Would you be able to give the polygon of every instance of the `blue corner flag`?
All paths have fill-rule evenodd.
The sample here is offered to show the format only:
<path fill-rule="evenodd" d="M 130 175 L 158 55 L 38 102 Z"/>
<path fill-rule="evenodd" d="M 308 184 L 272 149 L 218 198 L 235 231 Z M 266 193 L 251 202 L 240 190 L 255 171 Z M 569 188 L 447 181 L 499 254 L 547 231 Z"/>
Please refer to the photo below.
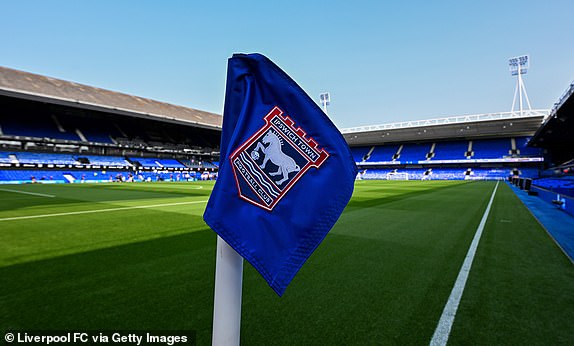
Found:
<path fill-rule="evenodd" d="M 319 107 L 285 72 L 261 54 L 237 54 L 229 59 L 220 154 L 220 172 L 204 214 L 205 222 L 260 273 L 280 297 L 298 271 L 336 222 L 352 195 L 357 169 L 348 146 L 341 134 Z"/>

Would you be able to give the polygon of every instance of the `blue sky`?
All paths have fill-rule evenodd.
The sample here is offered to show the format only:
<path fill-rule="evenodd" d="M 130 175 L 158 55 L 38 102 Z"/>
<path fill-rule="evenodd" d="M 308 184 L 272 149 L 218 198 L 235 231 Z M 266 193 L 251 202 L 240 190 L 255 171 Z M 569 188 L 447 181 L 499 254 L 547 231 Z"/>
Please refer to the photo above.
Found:
<path fill-rule="evenodd" d="M 510 111 L 515 83 L 508 71 L 507 58 L 524 54 L 530 54 L 531 68 L 524 80 L 533 108 L 551 108 L 574 78 L 574 46 L 571 38 L 574 1 L 463 1 L 248 1 L 126 1 L 21 1 L 2 2 L 0 65 L 222 114 L 227 59 L 236 52 L 265 54 L 281 67 L 316 100 L 321 92 L 329 91 L 333 100 L 328 112 L 337 126 L 346 127 L 467 114 Z"/>

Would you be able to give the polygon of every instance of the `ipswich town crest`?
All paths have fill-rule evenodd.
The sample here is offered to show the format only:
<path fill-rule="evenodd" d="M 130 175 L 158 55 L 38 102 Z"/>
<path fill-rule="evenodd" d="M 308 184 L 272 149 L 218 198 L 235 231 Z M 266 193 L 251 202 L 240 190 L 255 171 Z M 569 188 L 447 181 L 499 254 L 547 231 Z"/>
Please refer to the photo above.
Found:
<path fill-rule="evenodd" d="M 330 155 L 323 149 L 319 150 L 318 145 L 312 138 L 307 138 L 304 129 L 296 128 L 292 119 L 287 116 L 283 116 L 283 111 L 275 106 L 264 118 L 266 124 L 237 149 L 233 153 L 230 158 L 239 194 L 241 198 L 264 209 L 271 211 L 274 207 L 308 170 L 312 167 L 319 168 Z"/>

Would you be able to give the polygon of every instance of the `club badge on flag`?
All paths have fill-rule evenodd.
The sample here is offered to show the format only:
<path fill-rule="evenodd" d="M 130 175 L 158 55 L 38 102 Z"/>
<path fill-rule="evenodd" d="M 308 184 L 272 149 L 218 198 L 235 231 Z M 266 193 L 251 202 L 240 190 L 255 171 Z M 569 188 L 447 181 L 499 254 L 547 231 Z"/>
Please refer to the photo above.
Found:
<path fill-rule="evenodd" d="M 351 197 L 357 169 L 347 144 L 337 129 L 323 112 L 289 76 L 267 58 L 259 54 L 237 54 L 229 59 L 220 154 L 220 171 L 204 215 L 206 223 L 261 274 L 278 295 L 282 294 L 300 268 L 334 225 Z"/>
<path fill-rule="evenodd" d="M 302 129 L 294 127 L 294 123 L 288 116 L 282 117 L 283 111 L 276 106 L 264 117 L 265 124 L 259 131 L 236 150 L 230 157 L 240 196 L 246 200 L 269 211 L 274 207 L 289 190 L 305 173 L 310 167 L 319 168 L 330 155 L 323 149 L 319 150 L 315 141 L 311 138 L 305 138 L 305 133 Z"/>

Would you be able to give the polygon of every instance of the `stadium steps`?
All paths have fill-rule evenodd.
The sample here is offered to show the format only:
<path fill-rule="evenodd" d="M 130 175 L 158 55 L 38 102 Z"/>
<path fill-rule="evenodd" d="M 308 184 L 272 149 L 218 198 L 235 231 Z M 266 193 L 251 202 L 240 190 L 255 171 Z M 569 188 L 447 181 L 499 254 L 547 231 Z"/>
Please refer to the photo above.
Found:
<path fill-rule="evenodd" d="M 68 173 L 64 173 L 63 176 L 65 180 L 69 183 L 74 183 L 75 179 L 76 180 L 74 176 Z"/>
<path fill-rule="evenodd" d="M 88 142 L 87 138 L 86 138 L 80 130 L 81 129 L 76 128 L 75 131 L 75 132 L 81 140 L 81 141 L 86 142 Z"/>
<path fill-rule="evenodd" d="M 120 128 L 118 124 L 114 123 L 114 125 L 115 127 L 124 138 L 129 138 L 127 134 Z"/>
<path fill-rule="evenodd" d="M 466 158 L 469 159 L 473 157 L 474 156 L 473 147 L 473 142 L 471 139 L 468 144 L 467 152 L 465 154 Z"/>
<path fill-rule="evenodd" d="M 426 156 L 426 160 L 431 160 L 435 155 L 435 153 L 434 152 L 436 147 L 436 143 L 433 142 L 431 146 L 430 150 L 427 154 Z"/>
<path fill-rule="evenodd" d="M 399 159 L 400 157 L 401 152 L 404 146 L 405 145 L 401 144 L 398 149 L 397 152 L 393 155 L 392 160 L 393 161 L 395 161 Z"/>
<path fill-rule="evenodd" d="M 372 156 L 371 155 L 375 149 L 375 146 L 372 146 L 366 155 L 363 157 L 361 162 L 366 162 L 364 161 L 370 160 L 368 159 Z"/>

